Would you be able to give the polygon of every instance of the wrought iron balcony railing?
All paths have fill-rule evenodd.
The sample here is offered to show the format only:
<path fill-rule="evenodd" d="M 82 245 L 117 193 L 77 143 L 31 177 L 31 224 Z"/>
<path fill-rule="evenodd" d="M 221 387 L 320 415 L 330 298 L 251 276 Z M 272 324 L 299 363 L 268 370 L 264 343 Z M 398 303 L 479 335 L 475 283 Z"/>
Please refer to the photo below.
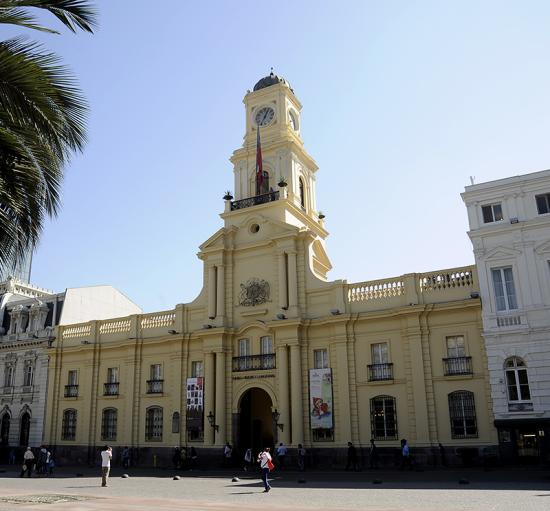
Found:
<path fill-rule="evenodd" d="M 231 201 L 231 211 L 247 208 L 253 206 L 262 204 L 274 201 L 279 200 L 279 191 L 273 191 L 268 193 L 247 198 L 236 201 Z"/>
<path fill-rule="evenodd" d="M 78 397 L 78 385 L 65 385 L 65 390 L 64 397 Z"/>
<path fill-rule="evenodd" d="M 163 391 L 163 381 L 165 380 L 148 380 L 147 383 L 147 393 L 149 394 L 162 393 Z"/>
<path fill-rule="evenodd" d="M 471 357 L 463 357 L 443 358 L 445 376 L 465 375 L 469 375 L 473 374 Z"/>
<path fill-rule="evenodd" d="M 119 393 L 119 382 L 112 382 L 108 383 L 104 383 L 104 395 L 107 396 L 111 396 L 118 395 Z"/>
<path fill-rule="evenodd" d="M 368 381 L 376 381 L 393 380 L 393 363 L 380 363 L 376 364 L 368 365 Z"/>
<path fill-rule="evenodd" d="M 268 354 L 247 356 L 233 357 L 233 371 L 235 372 L 257 370 L 274 369 L 276 366 L 276 357 L 275 353 Z"/>

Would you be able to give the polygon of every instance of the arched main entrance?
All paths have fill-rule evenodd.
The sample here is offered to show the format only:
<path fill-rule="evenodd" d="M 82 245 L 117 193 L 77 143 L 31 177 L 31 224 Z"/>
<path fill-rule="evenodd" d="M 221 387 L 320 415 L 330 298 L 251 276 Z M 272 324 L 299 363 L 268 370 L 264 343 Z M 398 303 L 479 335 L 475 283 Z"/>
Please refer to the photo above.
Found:
<path fill-rule="evenodd" d="M 29 446 L 30 422 L 30 415 L 27 411 L 20 417 L 20 431 L 19 446 Z"/>
<path fill-rule="evenodd" d="M 268 393 L 260 388 L 251 388 L 242 395 L 240 402 L 238 421 L 238 429 L 236 442 L 238 447 L 243 452 L 250 447 L 255 456 L 262 448 L 268 446 L 273 447 L 275 441 L 274 434 L 272 412 L 273 403 Z"/>

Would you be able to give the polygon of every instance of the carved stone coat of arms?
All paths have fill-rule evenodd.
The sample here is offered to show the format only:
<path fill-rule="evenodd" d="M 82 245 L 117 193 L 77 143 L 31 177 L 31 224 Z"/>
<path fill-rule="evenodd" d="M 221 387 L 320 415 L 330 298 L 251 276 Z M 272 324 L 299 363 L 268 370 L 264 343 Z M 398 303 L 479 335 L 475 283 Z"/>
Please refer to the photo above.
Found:
<path fill-rule="evenodd" d="M 244 284 L 240 284 L 241 289 L 239 297 L 239 305 L 244 306 L 254 306 L 270 301 L 270 284 L 266 281 L 255 277 L 250 279 Z"/>

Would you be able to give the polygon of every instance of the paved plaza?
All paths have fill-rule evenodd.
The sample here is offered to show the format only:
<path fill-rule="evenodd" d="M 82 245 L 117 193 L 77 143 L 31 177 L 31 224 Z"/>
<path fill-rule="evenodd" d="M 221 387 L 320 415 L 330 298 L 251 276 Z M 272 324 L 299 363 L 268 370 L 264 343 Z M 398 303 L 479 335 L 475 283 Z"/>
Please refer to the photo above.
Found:
<path fill-rule="evenodd" d="M 265 494 L 259 479 L 248 474 L 234 472 L 239 478 L 239 482 L 232 482 L 231 473 L 183 473 L 180 480 L 173 480 L 174 472 L 160 469 L 155 475 L 150 471 L 129 470 L 130 478 L 121 478 L 121 469 L 114 469 L 108 488 L 100 488 L 100 478 L 91 469 L 85 469 L 82 476 L 74 476 L 77 469 L 62 471 L 52 478 L 20 479 L 16 473 L 7 469 L 0 481 L 0 510 L 64 510 L 89 511 L 114 509 L 118 511 L 189 510 L 226 511 L 247 509 L 284 510 L 329 510 L 362 509 L 377 511 L 434 510 L 530 511 L 547 510 L 550 506 L 550 475 L 542 470 L 452 471 L 401 472 L 395 471 L 348 473 L 343 472 L 279 473 L 272 480 L 272 492 Z"/>

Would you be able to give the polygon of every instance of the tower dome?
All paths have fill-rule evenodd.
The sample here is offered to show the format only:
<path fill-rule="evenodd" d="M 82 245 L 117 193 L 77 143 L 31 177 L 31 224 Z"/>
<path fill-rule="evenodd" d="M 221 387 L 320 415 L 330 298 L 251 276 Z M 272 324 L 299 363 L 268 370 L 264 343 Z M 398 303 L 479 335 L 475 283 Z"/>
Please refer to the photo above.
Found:
<path fill-rule="evenodd" d="M 281 83 L 286 84 L 291 91 L 292 89 L 286 80 L 282 77 L 275 75 L 271 69 L 271 73 L 267 76 L 260 79 L 254 86 L 253 91 L 257 91 L 264 88 Z"/>

